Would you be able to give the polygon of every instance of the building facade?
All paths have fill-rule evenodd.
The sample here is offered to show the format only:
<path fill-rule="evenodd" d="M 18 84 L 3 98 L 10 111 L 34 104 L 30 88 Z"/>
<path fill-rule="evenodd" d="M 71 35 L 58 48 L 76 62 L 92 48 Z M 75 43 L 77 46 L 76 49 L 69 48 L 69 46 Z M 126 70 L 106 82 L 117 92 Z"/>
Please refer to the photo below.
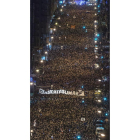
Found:
<path fill-rule="evenodd" d="M 48 42 L 49 35 L 50 29 L 50 21 L 52 16 L 56 9 L 58 5 L 58 0 L 31 0 L 30 3 L 30 51 L 31 69 L 32 69 L 33 62 L 39 60 L 37 55 L 40 55 L 41 51 L 43 48 Z"/>

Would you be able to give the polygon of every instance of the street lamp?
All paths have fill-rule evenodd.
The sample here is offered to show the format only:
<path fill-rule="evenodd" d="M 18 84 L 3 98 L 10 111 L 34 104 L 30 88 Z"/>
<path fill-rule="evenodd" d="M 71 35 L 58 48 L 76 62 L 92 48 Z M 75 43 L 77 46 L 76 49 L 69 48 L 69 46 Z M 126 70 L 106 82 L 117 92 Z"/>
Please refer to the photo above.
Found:
<path fill-rule="evenodd" d="M 98 109 L 98 113 L 101 113 L 100 109 L 99 111 Z"/>
<path fill-rule="evenodd" d="M 39 69 L 37 69 L 36 72 L 39 72 Z"/>
<path fill-rule="evenodd" d="M 101 102 L 101 100 L 98 100 L 98 102 Z"/>
<path fill-rule="evenodd" d="M 53 30 L 56 31 L 55 27 Z"/>
<path fill-rule="evenodd" d="M 33 82 L 30 82 L 30 85 L 33 85 Z"/>
<path fill-rule="evenodd" d="M 101 134 L 102 137 L 105 137 L 105 134 Z"/>

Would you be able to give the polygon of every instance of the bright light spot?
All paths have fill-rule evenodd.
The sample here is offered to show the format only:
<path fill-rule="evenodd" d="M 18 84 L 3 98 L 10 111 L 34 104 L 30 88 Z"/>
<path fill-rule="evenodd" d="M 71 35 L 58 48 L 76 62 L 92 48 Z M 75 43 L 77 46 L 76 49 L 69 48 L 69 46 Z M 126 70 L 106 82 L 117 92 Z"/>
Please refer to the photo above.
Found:
<path fill-rule="evenodd" d="M 93 39 L 96 41 L 97 41 L 97 38 Z"/>
<path fill-rule="evenodd" d="M 105 135 L 106 134 L 102 134 L 100 135 L 104 137 Z"/>
<path fill-rule="evenodd" d="M 45 52 L 46 55 L 48 52 Z"/>
<path fill-rule="evenodd" d="M 97 43 L 97 41 L 94 42 Z"/>
<path fill-rule="evenodd" d="M 51 45 L 50 42 L 49 45 Z"/>
<path fill-rule="evenodd" d="M 55 23 L 56 26 L 58 23 Z"/>
<path fill-rule="evenodd" d="M 94 26 L 97 27 L 97 25 Z"/>
<path fill-rule="evenodd" d="M 97 13 L 94 14 L 97 15 Z"/>
<path fill-rule="evenodd" d="M 105 102 L 107 99 L 105 96 L 104 98 Z"/>
<path fill-rule="evenodd" d="M 56 31 L 55 27 L 53 30 Z"/>
<path fill-rule="evenodd" d="M 98 111 L 98 113 L 101 113 L 101 111 Z"/>
<path fill-rule="evenodd" d="M 103 56 L 101 56 L 101 59 L 103 59 Z"/>
<path fill-rule="evenodd" d="M 107 116 L 109 114 L 106 113 L 105 115 Z"/>
<path fill-rule="evenodd" d="M 55 38 L 53 37 L 52 35 L 51 39 Z"/>
<path fill-rule="evenodd" d="M 98 90 L 98 92 L 101 92 L 101 90 Z"/>
<path fill-rule="evenodd" d="M 82 103 L 84 103 L 84 100 L 82 100 Z"/>
<path fill-rule="evenodd" d="M 95 56 L 95 58 L 98 58 L 98 56 Z"/>
<path fill-rule="evenodd" d="M 99 68 L 99 64 L 94 64 L 95 66 L 95 68 Z"/>
<path fill-rule="evenodd" d="M 100 79 L 97 81 L 102 81 Z"/>
<path fill-rule="evenodd" d="M 87 27 L 83 26 L 83 30 L 84 29 Z"/>
<path fill-rule="evenodd" d="M 36 71 L 37 72 L 39 72 L 38 68 Z"/>
<path fill-rule="evenodd" d="M 60 9 L 61 12 L 64 10 Z"/>
<path fill-rule="evenodd" d="M 58 19 L 60 20 L 60 16 Z"/>
<path fill-rule="evenodd" d="M 33 82 L 31 82 L 30 85 L 33 85 Z"/>
<path fill-rule="evenodd" d="M 41 60 L 45 60 L 45 56 L 43 56 L 42 55 Z"/>
<path fill-rule="evenodd" d="M 39 61 L 42 63 L 43 63 L 43 60 Z"/>
<path fill-rule="evenodd" d="M 78 136 L 76 137 L 79 139 L 82 137 Z"/>
<path fill-rule="evenodd" d="M 98 102 L 101 102 L 101 100 L 98 100 Z"/>

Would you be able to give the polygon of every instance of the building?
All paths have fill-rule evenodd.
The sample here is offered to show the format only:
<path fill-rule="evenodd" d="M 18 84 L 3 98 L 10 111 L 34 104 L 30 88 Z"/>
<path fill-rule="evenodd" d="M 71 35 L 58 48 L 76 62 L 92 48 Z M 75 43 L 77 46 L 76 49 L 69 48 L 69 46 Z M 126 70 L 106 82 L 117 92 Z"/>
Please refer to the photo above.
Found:
<path fill-rule="evenodd" d="M 50 25 L 50 21 L 52 16 L 58 5 L 58 0 L 31 0 L 30 3 L 30 48 L 31 56 L 30 54 L 31 65 L 31 69 L 33 68 L 34 62 L 35 61 L 39 60 L 38 58 L 40 57 L 43 47 L 47 44 L 49 39 Z"/>

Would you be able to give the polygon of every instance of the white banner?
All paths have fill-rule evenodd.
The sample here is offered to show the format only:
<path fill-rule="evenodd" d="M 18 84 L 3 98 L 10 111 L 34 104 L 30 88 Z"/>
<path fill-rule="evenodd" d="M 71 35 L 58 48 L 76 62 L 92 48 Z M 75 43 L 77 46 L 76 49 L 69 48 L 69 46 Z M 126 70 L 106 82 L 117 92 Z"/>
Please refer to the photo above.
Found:
<path fill-rule="evenodd" d="M 59 90 L 50 90 L 46 91 L 40 88 L 39 91 L 40 94 L 58 94 L 62 93 L 60 94 L 73 95 L 80 96 L 84 96 L 84 91 L 80 90 L 76 92 L 77 91 L 73 91 Z"/>

